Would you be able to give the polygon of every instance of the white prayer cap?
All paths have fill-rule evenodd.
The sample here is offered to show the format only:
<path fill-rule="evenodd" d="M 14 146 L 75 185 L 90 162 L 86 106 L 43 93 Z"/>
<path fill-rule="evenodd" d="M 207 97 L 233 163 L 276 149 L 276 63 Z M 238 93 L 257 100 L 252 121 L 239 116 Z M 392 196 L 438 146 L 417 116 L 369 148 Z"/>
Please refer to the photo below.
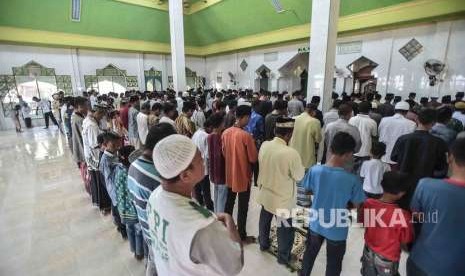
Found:
<path fill-rule="evenodd" d="M 190 96 L 188 92 L 183 92 L 182 96 L 185 97 L 189 97 Z"/>
<path fill-rule="evenodd" d="M 395 110 L 400 110 L 409 111 L 410 107 L 410 106 L 407 102 L 403 101 L 399 102 L 395 105 Z"/>
<path fill-rule="evenodd" d="M 188 168 L 195 156 L 197 148 L 189 138 L 185 136 L 177 134 L 174 134 L 166 137 L 157 143 L 153 152 L 153 161 L 156 169 L 164 179 L 172 179 Z"/>
<path fill-rule="evenodd" d="M 373 102 L 371 102 L 371 108 L 374 109 L 378 108 L 378 107 L 377 103 Z"/>

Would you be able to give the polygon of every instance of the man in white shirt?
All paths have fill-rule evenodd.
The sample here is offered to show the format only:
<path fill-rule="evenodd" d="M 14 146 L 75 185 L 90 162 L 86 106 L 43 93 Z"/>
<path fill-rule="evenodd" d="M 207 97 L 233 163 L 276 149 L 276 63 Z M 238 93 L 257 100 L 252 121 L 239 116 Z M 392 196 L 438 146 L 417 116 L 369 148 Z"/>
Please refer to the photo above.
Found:
<path fill-rule="evenodd" d="M 204 126 L 204 124 L 206 120 L 205 113 L 206 104 L 204 100 L 202 99 L 201 99 L 197 101 L 197 107 L 193 114 L 192 119 L 192 120 L 195 124 L 197 129 L 205 127 Z"/>
<path fill-rule="evenodd" d="M 361 147 L 359 152 L 355 153 L 354 171 L 357 172 L 360 167 L 362 162 L 369 159 L 372 143 L 373 138 L 377 136 L 378 130 L 377 124 L 374 120 L 370 118 L 368 114 L 371 108 L 371 103 L 367 101 L 361 102 L 358 106 L 359 114 L 349 120 L 349 124 L 355 126 L 359 131 L 361 139 Z"/>
<path fill-rule="evenodd" d="M 102 213 L 107 213 L 111 208 L 111 202 L 99 171 L 99 163 L 100 151 L 98 137 L 102 132 L 99 127 L 99 121 L 106 115 L 106 109 L 98 104 L 94 106 L 94 112 L 89 112 L 83 122 L 82 131 L 82 138 L 85 161 L 86 161 L 90 176 L 91 188 L 91 193 L 92 203 L 99 207 Z"/>
<path fill-rule="evenodd" d="M 392 151 L 397 140 L 400 136 L 414 132 L 416 128 L 416 123 L 404 117 L 410 109 L 410 105 L 404 101 L 400 101 L 395 106 L 395 115 L 388 117 L 383 118 L 379 126 L 379 141 L 386 144 L 386 154 L 383 156 L 382 161 L 392 165 L 396 164 L 390 158 Z"/>
<path fill-rule="evenodd" d="M 34 100 L 37 104 L 36 115 L 38 112 L 38 108 L 42 109 L 45 121 L 45 129 L 48 129 L 49 125 L 49 119 L 51 119 L 53 123 L 57 126 L 60 131 L 61 131 L 60 125 L 58 123 L 55 117 L 52 112 L 51 108 L 51 104 L 49 100 L 45 99 L 40 99 L 36 97 L 33 97 L 33 102 Z"/>
<path fill-rule="evenodd" d="M 161 176 L 161 185 L 153 191 L 149 199 L 146 207 L 154 257 L 158 275 L 186 275 L 195 276 L 218 275 L 237 275 L 243 267 L 243 251 L 240 238 L 233 220 L 231 216 L 223 213 L 214 214 L 191 199 L 191 195 L 195 185 L 204 178 L 204 164 L 200 153 L 197 148 L 187 136 L 175 134 L 161 140 L 155 147 L 153 154 L 154 166 Z"/>
<path fill-rule="evenodd" d="M 198 128 L 191 138 L 193 143 L 195 144 L 200 152 L 204 162 L 205 176 L 202 181 L 198 183 L 195 187 L 195 196 L 200 205 L 204 206 L 211 211 L 213 211 L 213 202 L 211 198 L 210 184 L 209 171 L 209 158 L 208 139 L 208 135 L 212 132 L 210 120 L 207 120 L 204 125 L 204 128 Z"/>
<path fill-rule="evenodd" d="M 139 138 L 142 145 L 145 145 L 146 138 L 148 133 L 148 116 L 150 109 L 150 102 L 145 102 L 141 107 L 141 111 L 137 114 L 136 118 L 137 124 L 137 129 Z"/>
<path fill-rule="evenodd" d="M 89 98 L 91 106 L 91 109 L 94 109 L 94 107 L 97 103 L 97 94 L 98 94 L 97 92 L 92 90 L 91 92 L 90 90 L 90 96 Z"/>

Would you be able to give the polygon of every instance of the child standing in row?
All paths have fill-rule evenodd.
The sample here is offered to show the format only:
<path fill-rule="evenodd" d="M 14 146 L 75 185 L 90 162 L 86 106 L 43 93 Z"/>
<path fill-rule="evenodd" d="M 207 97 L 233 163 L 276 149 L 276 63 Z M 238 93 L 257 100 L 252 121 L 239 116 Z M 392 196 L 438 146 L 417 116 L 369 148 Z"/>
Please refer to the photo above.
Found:
<path fill-rule="evenodd" d="M 125 225 L 131 252 L 133 252 L 136 259 L 141 261 L 144 257 L 144 246 L 141 227 L 139 223 L 135 207 L 133 201 L 133 196 L 129 191 L 127 186 L 128 170 L 130 166 L 129 156 L 135 149 L 133 146 L 129 145 L 125 146 L 118 150 L 120 163 L 116 164 L 114 181 L 115 183 L 117 208 L 121 219 L 121 223 Z"/>
<path fill-rule="evenodd" d="M 360 172 L 360 176 L 362 177 L 363 181 L 363 188 L 365 195 L 369 198 L 380 198 L 383 194 L 383 189 L 381 186 L 381 182 L 383 178 L 383 173 L 390 171 L 390 166 L 382 161 L 381 162 L 381 158 L 386 152 L 386 145 L 381 142 L 373 142 L 371 150 L 371 159 L 367 161 L 363 162 Z"/>
<path fill-rule="evenodd" d="M 408 175 L 398 172 L 386 172 L 383 176 L 381 183 L 384 192 L 379 199 L 371 198 L 367 199 L 362 208 L 363 212 L 361 220 L 366 228 L 365 233 L 365 245 L 362 260 L 362 275 L 367 276 L 375 276 L 379 275 L 392 276 L 399 275 L 398 270 L 401 251 L 401 248 L 406 248 L 408 244 L 412 242 L 414 238 L 411 214 L 407 211 L 400 208 L 396 202 L 405 194 L 408 187 Z"/>

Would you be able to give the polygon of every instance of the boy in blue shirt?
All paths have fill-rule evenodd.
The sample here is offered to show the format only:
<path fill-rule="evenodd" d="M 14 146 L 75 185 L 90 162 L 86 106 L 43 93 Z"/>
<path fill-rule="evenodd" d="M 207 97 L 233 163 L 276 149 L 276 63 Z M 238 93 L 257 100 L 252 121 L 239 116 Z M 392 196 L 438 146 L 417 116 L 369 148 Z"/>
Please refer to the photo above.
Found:
<path fill-rule="evenodd" d="M 350 222 L 349 217 L 348 204 L 352 203 L 357 209 L 365 199 L 361 181 L 359 177 L 344 170 L 344 165 L 351 161 L 356 146 L 356 142 L 350 134 L 343 132 L 339 132 L 334 137 L 330 146 L 331 153 L 330 158 L 325 165 L 317 165 L 312 167 L 305 176 L 302 182 L 305 189 L 314 195 L 313 204 L 311 208 L 309 229 L 307 236 L 306 249 L 303 259 L 303 266 L 301 274 L 306 276 L 310 275 L 315 260 L 323 243 L 326 239 L 327 247 L 327 257 L 326 276 L 340 275 L 342 267 L 342 262 L 346 249 L 346 241 Z"/>

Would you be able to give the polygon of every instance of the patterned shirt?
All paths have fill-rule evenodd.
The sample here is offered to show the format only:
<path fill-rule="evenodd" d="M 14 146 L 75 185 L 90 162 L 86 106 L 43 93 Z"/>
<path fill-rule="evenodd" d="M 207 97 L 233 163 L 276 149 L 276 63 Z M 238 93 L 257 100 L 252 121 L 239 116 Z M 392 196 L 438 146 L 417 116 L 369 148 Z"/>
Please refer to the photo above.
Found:
<path fill-rule="evenodd" d="M 184 135 L 190 138 L 192 137 L 196 130 L 196 128 L 194 122 L 183 113 L 181 113 L 175 121 L 175 127 L 178 134 Z"/>
<path fill-rule="evenodd" d="M 116 166 L 115 171 L 115 180 L 114 178 L 116 192 L 117 206 L 118 211 L 123 222 L 137 222 L 138 220 L 136 209 L 133 200 L 133 195 L 129 192 L 128 187 L 128 171 L 126 167 L 120 163 Z"/>

